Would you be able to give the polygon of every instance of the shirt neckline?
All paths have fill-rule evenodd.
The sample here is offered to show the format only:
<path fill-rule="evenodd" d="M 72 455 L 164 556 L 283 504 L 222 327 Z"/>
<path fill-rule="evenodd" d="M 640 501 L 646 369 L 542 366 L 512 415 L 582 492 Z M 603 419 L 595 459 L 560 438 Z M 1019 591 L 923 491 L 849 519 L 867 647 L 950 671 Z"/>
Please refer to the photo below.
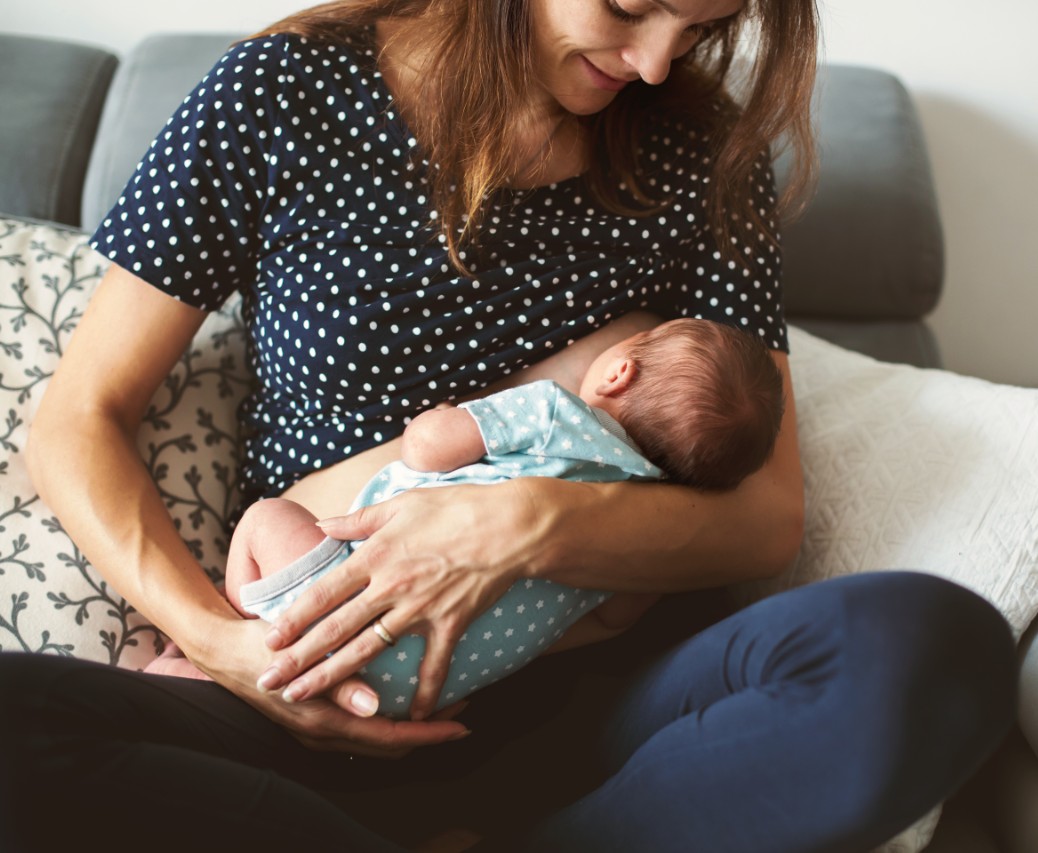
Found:
<path fill-rule="evenodd" d="M 423 168 L 427 170 L 433 168 L 429 161 L 423 154 L 421 145 L 411 130 L 398 107 L 395 98 L 378 66 L 376 55 L 375 26 L 371 24 L 362 29 L 359 47 L 359 53 L 364 57 L 366 70 L 372 74 L 373 88 L 378 93 L 378 99 L 386 104 L 381 113 L 386 130 L 410 151 L 417 152 Z M 519 202 L 534 194 L 545 191 L 555 192 L 565 188 L 583 186 L 584 175 L 580 174 L 541 186 L 525 188 L 503 187 L 498 190 L 498 194 L 504 193 L 510 201 Z"/>

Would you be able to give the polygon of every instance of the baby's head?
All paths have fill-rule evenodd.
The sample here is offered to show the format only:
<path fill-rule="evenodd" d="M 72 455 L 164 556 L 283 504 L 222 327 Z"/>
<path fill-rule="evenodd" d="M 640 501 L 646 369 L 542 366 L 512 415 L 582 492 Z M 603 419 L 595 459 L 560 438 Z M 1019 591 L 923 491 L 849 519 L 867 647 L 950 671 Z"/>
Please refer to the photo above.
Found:
<path fill-rule="evenodd" d="M 782 376 L 764 343 L 758 337 L 726 325 L 706 320 L 682 319 L 669 322 L 625 340 L 614 349 L 616 356 L 597 389 L 613 404 L 604 407 L 614 415 L 648 459 L 664 470 L 672 480 L 703 489 L 729 490 L 764 465 L 772 452 L 784 411 Z M 620 380 L 614 393 L 609 393 L 612 370 Z"/>

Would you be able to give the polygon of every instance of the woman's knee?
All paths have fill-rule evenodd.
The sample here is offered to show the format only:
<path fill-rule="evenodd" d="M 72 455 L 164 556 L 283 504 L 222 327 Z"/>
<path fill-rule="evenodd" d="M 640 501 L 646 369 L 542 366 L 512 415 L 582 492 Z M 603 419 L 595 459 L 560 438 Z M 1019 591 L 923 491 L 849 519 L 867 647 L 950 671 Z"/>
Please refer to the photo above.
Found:
<path fill-rule="evenodd" d="M 984 692 L 1011 705 L 1016 681 L 1015 642 L 1007 621 L 989 601 L 967 588 L 942 578 L 921 572 L 894 571 L 855 576 L 832 582 L 842 596 L 851 641 L 860 645 L 861 649 L 883 661 L 889 672 L 906 671 L 906 677 L 932 676 L 932 687 L 937 688 L 942 679 Z"/>
<path fill-rule="evenodd" d="M 1017 671 L 1014 639 L 1008 625 L 996 608 L 975 592 L 936 576 L 910 572 L 890 572 L 847 579 L 834 590 L 843 598 L 848 641 L 845 698 L 855 708 L 853 730 L 846 734 L 861 744 L 863 764 L 875 771 L 878 795 L 887 799 L 930 791 L 945 797 L 955 790 L 999 743 L 1009 729 L 1014 718 Z"/>

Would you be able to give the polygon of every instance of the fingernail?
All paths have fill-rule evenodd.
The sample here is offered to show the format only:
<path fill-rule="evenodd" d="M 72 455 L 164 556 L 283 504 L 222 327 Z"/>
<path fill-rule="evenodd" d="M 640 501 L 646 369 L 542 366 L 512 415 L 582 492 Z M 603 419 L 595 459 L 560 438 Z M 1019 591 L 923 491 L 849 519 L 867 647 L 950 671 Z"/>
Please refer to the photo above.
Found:
<path fill-rule="evenodd" d="M 352 695 L 350 701 L 352 705 L 359 715 L 367 717 L 375 714 L 378 708 L 379 702 L 377 695 L 373 693 L 363 690 L 356 690 Z"/>
<path fill-rule="evenodd" d="M 281 676 L 279 669 L 275 666 L 271 666 L 260 675 L 257 681 L 257 688 L 264 692 L 267 692 L 276 688 L 280 684 Z"/>
<path fill-rule="evenodd" d="M 281 648 L 285 639 L 277 627 L 272 627 L 265 636 L 265 643 L 268 648 L 274 650 Z"/>
<path fill-rule="evenodd" d="M 428 715 L 426 711 L 422 710 L 413 710 L 410 718 L 414 721 L 421 721 L 425 720 Z"/>
<path fill-rule="evenodd" d="M 448 739 L 451 741 L 455 741 L 463 739 L 467 737 L 472 734 L 471 730 L 467 729 L 452 736 Z"/>
<path fill-rule="evenodd" d="M 282 698 L 289 703 L 293 703 L 303 699 L 307 691 L 305 684 L 294 682 L 285 689 L 282 694 Z"/>
<path fill-rule="evenodd" d="M 318 527 L 323 528 L 330 526 L 336 523 L 339 520 L 335 518 L 330 518 L 328 519 L 321 519 L 315 522 Z"/>

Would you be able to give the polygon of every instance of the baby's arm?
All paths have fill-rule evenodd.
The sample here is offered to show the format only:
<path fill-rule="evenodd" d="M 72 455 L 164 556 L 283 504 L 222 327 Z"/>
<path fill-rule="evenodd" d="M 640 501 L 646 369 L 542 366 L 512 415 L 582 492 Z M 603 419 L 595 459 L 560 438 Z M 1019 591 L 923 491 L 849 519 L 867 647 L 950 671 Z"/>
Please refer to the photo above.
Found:
<path fill-rule="evenodd" d="M 448 472 L 479 461 L 487 453 L 477 422 L 467 410 L 441 404 L 437 408 L 421 413 L 410 422 L 403 433 L 401 452 L 402 461 L 413 470 L 424 472 Z"/>

